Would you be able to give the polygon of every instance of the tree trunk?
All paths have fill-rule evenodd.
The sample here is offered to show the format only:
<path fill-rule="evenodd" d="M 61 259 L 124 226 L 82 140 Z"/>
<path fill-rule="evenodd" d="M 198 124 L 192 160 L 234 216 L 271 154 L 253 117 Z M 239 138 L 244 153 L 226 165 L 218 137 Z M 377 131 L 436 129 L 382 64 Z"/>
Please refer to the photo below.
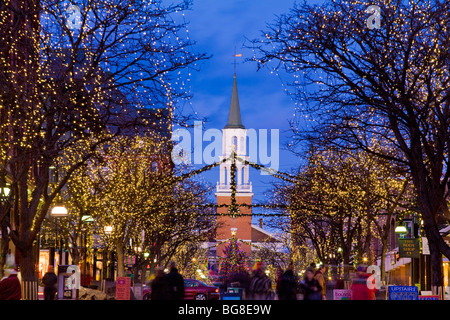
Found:
<path fill-rule="evenodd" d="M 18 247 L 17 248 L 19 255 L 19 260 L 20 270 L 22 282 L 22 300 L 38 300 L 38 275 L 35 267 L 37 264 L 37 260 L 36 258 L 37 254 L 36 250 L 39 249 L 34 245 L 28 246 L 22 248 Z"/>
<path fill-rule="evenodd" d="M 381 279 L 380 279 L 382 284 L 386 284 L 386 278 L 387 272 L 385 271 L 386 267 L 385 264 L 387 248 L 387 243 L 386 239 L 382 239 L 382 243 L 381 258 L 381 262 L 380 266 L 381 276 L 380 274 Z"/>
<path fill-rule="evenodd" d="M 80 261 L 80 255 L 82 250 L 76 245 L 72 244 L 72 248 L 70 250 L 69 248 L 72 260 L 72 264 L 74 265 L 78 265 Z"/>
<path fill-rule="evenodd" d="M 118 277 L 123 277 L 127 274 L 125 274 L 124 259 L 124 254 L 122 245 L 118 242 L 117 241 L 116 246 L 117 261 Z"/>
<path fill-rule="evenodd" d="M 428 241 L 430 251 L 431 273 L 431 284 L 433 293 L 437 294 L 438 290 L 442 290 L 444 283 L 443 278 L 442 255 L 442 251 L 440 247 L 440 242 L 444 242 L 440 234 L 437 226 L 434 219 L 424 219 L 424 227 L 425 231 Z"/>

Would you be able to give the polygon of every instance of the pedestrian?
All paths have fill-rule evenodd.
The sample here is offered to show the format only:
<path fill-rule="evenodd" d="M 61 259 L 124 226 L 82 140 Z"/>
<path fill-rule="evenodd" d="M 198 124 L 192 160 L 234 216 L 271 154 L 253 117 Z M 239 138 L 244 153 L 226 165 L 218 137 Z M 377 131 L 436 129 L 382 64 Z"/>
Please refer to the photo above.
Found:
<path fill-rule="evenodd" d="M 166 275 L 163 269 L 159 268 L 156 270 L 155 277 L 151 283 L 151 300 L 168 300 L 169 296 L 168 295 L 168 284 Z"/>
<path fill-rule="evenodd" d="M 250 272 L 244 271 L 237 271 L 239 272 L 232 273 L 229 277 L 227 283 L 231 285 L 233 283 L 237 285 L 238 287 L 243 289 L 246 297 L 249 292 L 250 285 L 252 278 L 249 273 Z"/>
<path fill-rule="evenodd" d="M 322 299 L 325 300 L 326 298 L 326 290 L 325 277 L 326 267 L 322 264 L 316 272 L 314 277 L 319 283 L 322 289 Z"/>
<path fill-rule="evenodd" d="M 353 278 L 351 287 L 350 288 L 352 292 L 352 300 L 374 300 L 375 296 L 374 291 L 369 289 L 368 285 L 367 284 L 367 280 L 370 275 L 365 272 L 366 271 L 365 267 L 361 266 L 360 265 L 357 269 L 356 276 Z"/>
<path fill-rule="evenodd" d="M 54 272 L 54 266 L 49 266 L 48 270 L 44 275 L 42 279 L 42 282 L 44 286 L 44 300 L 55 300 L 55 295 L 57 291 L 57 289 L 56 285 L 58 280 L 56 275 Z"/>
<path fill-rule="evenodd" d="M 281 275 L 277 284 L 277 294 L 279 300 L 296 300 L 297 296 L 298 286 L 298 280 L 294 272 L 294 265 L 290 264 L 287 270 Z"/>
<path fill-rule="evenodd" d="M 182 276 L 178 271 L 174 262 L 171 262 L 170 269 L 170 271 L 166 276 L 167 281 L 168 285 L 168 296 L 169 300 L 183 300 L 184 298 L 184 280 Z"/>
<path fill-rule="evenodd" d="M 249 295 L 250 299 L 255 300 L 266 300 L 270 297 L 271 289 L 271 281 L 265 273 L 264 267 L 261 263 L 254 272 L 252 279 L 250 283 L 249 291 Z"/>
<path fill-rule="evenodd" d="M 322 300 L 322 289 L 317 279 L 314 278 L 314 269 L 310 267 L 308 267 L 305 273 L 304 279 L 302 280 L 301 285 L 302 290 L 304 295 L 304 300 Z"/>
<path fill-rule="evenodd" d="M 18 271 L 10 267 L 8 267 L 4 270 L 5 276 L 0 282 L 0 300 L 21 300 L 21 285 L 17 275 L 18 275 Z"/>

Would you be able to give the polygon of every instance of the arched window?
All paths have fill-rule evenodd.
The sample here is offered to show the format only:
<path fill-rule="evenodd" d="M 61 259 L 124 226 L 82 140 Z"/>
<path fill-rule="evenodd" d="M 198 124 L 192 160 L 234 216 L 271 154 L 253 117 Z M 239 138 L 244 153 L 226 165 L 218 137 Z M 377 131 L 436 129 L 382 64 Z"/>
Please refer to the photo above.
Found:
<path fill-rule="evenodd" d="M 237 148 L 238 140 L 236 136 L 233 136 L 232 139 L 232 150 L 237 151 Z"/>

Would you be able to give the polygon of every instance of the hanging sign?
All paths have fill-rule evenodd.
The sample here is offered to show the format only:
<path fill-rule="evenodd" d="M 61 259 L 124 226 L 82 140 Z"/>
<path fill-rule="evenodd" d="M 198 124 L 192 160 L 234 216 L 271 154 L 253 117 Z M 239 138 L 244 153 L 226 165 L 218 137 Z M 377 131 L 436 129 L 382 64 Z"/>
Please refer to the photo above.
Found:
<path fill-rule="evenodd" d="M 399 239 L 399 257 L 402 258 L 419 258 L 420 256 L 420 240 L 417 238 L 414 238 L 410 239 Z"/>

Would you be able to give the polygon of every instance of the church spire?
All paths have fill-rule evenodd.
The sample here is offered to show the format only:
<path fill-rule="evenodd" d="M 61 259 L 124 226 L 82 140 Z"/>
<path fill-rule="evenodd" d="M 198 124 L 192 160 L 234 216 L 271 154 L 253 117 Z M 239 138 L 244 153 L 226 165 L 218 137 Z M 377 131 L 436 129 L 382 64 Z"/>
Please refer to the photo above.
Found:
<path fill-rule="evenodd" d="M 242 125 L 241 117 L 239 101 L 238 94 L 236 78 L 236 74 L 234 74 L 234 79 L 230 107 L 229 112 L 228 121 L 225 127 L 225 129 L 230 128 L 239 128 L 243 129 L 245 128 L 243 124 Z"/>

